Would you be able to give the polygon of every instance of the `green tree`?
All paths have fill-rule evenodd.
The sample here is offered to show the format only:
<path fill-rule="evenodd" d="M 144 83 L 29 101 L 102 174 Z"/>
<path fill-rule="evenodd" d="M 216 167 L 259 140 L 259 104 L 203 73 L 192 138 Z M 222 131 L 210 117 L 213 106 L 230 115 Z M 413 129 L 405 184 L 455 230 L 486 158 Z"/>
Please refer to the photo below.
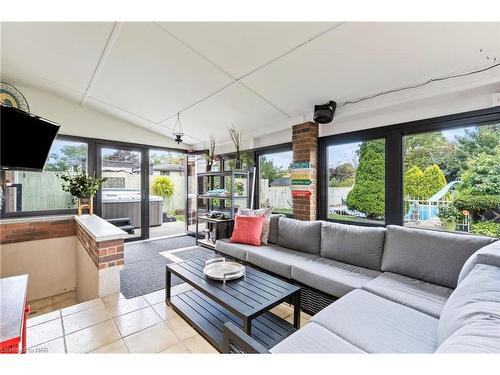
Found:
<path fill-rule="evenodd" d="M 155 166 L 166 163 L 169 164 L 181 165 L 183 162 L 185 157 L 184 154 L 173 152 L 151 152 L 150 159 L 151 164 Z"/>
<path fill-rule="evenodd" d="M 473 159 L 476 159 L 480 154 L 493 155 L 497 154 L 496 148 L 500 146 L 500 124 L 492 124 L 477 127 L 465 130 L 465 135 L 456 137 L 456 145 L 452 153 L 446 163 L 446 168 L 445 173 L 449 182 L 461 177 L 462 172 L 468 169 L 468 162 Z"/>
<path fill-rule="evenodd" d="M 79 145 L 65 145 L 60 149 L 60 154 L 56 153 L 52 153 L 44 169 L 44 170 L 49 171 L 69 171 L 84 170 L 86 169 L 87 155 L 87 147 L 84 143 Z"/>
<path fill-rule="evenodd" d="M 356 210 L 362 212 L 369 218 L 375 218 L 383 216 L 385 211 L 385 145 L 384 140 L 371 140 L 362 142 L 357 153 L 359 156 L 359 164 L 357 169 L 353 188 L 349 193 L 347 197 L 347 205 L 350 210 Z"/>
<path fill-rule="evenodd" d="M 405 171 L 409 170 L 411 167 L 416 166 L 423 170 L 430 165 L 436 164 L 443 167 L 453 150 L 453 145 L 449 143 L 441 132 L 432 132 L 430 133 L 426 133 L 410 135 L 404 137 L 403 150 Z"/>
<path fill-rule="evenodd" d="M 419 198 L 424 197 L 425 193 L 424 184 L 424 172 L 419 167 L 414 165 L 408 170 L 406 172 L 404 176 L 404 188 L 405 196 L 412 198 Z"/>
<path fill-rule="evenodd" d="M 110 161 L 116 161 L 127 162 L 140 163 L 140 154 L 137 152 L 130 151 L 126 150 L 117 150 L 110 154 L 105 156 L 104 159 Z"/>
<path fill-rule="evenodd" d="M 429 198 L 436 193 L 447 184 L 446 178 L 445 178 L 444 174 L 438 165 L 434 164 L 429 166 L 424 170 L 423 177 L 423 182 L 424 188 L 425 193 L 423 197 L 425 199 Z"/>
<path fill-rule="evenodd" d="M 329 182 L 329 186 L 336 187 L 342 187 L 351 186 L 354 182 L 354 178 L 356 171 L 355 167 L 350 163 L 346 162 L 339 165 L 335 167 L 330 167 L 329 170 L 330 181 Z"/>
<path fill-rule="evenodd" d="M 265 156 L 261 156 L 259 161 L 260 179 L 268 179 L 269 183 L 277 179 L 283 177 L 288 172 L 281 167 L 275 166 L 273 160 L 268 160 Z"/>
<path fill-rule="evenodd" d="M 467 164 L 467 170 L 462 175 L 462 182 L 460 190 L 469 194 L 482 195 L 500 195 L 500 146 L 498 146 L 495 153 L 491 155 L 484 153 L 479 154 L 476 159 L 470 160 Z"/>

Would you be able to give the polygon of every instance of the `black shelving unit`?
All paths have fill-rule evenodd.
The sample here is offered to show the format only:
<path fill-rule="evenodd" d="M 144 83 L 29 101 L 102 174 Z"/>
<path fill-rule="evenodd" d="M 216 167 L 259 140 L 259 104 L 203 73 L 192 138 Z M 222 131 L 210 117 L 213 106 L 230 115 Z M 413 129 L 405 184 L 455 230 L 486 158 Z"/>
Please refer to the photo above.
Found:
<path fill-rule="evenodd" d="M 237 202 L 242 202 L 244 206 L 248 206 L 251 186 L 250 181 L 250 173 L 246 171 L 229 170 L 231 171 L 206 172 L 197 174 L 198 182 L 196 228 L 196 233 L 200 233 L 199 230 L 200 223 L 205 225 L 204 231 L 205 238 L 197 238 L 197 244 L 210 249 L 215 249 L 215 240 L 230 237 L 233 228 L 235 212 L 239 206 Z M 223 213 L 229 218 L 225 219 L 217 219 L 207 217 L 208 211 L 218 211 Z M 243 194 L 238 194 L 235 190 L 235 184 L 236 180 L 241 180 L 244 185 Z M 207 192 L 215 189 L 224 189 L 224 193 L 219 195 L 207 194 Z M 213 241 L 209 238 L 211 232 Z"/>

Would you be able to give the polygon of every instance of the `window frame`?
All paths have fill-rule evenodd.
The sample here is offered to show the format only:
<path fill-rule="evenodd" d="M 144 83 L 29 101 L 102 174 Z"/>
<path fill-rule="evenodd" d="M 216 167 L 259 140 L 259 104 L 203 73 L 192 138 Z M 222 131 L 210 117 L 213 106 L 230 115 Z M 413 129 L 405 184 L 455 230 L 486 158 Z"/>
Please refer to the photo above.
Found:
<path fill-rule="evenodd" d="M 384 126 L 322 137 L 318 139 L 318 195 L 317 205 L 318 219 L 352 225 L 383 227 L 390 225 L 404 225 L 403 220 L 403 136 L 464 127 L 476 126 L 490 122 L 500 121 L 500 105 L 495 107 L 454 114 Z M 328 200 L 328 147 L 337 144 L 342 144 L 380 138 L 385 138 L 385 151 L 386 155 L 385 172 L 385 224 L 355 222 L 328 218 L 327 210 Z"/>
<path fill-rule="evenodd" d="M 146 150 L 147 156 L 147 170 L 142 173 L 149 173 L 149 152 L 151 149 L 156 150 L 162 150 L 182 153 L 187 154 L 188 150 L 178 148 L 166 147 L 151 145 L 125 142 L 121 141 L 70 135 L 66 134 L 58 134 L 55 140 L 73 141 L 85 143 L 87 144 L 87 172 L 93 175 L 97 175 L 98 160 L 97 149 L 98 144 L 103 144 L 118 148 L 135 149 L 142 149 Z M 0 212 L 0 219 L 9 219 L 33 217 L 48 216 L 68 216 L 77 214 L 77 209 L 66 208 L 66 209 L 41 210 L 31 211 L 5 212 Z M 96 215 L 98 212 L 100 194 L 93 198 L 95 199 Z"/>

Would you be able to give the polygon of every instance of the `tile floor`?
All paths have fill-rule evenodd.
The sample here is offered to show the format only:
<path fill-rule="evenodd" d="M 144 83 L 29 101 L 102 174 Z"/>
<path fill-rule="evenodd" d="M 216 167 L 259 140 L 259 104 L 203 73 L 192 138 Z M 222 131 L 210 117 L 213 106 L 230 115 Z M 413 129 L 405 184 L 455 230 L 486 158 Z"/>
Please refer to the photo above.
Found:
<path fill-rule="evenodd" d="M 164 303 L 164 289 L 147 295 L 127 300 L 120 294 L 113 295 L 66 307 L 63 303 L 58 310 L 36 315 L 28 320 L 27 326 L 28 352 L 33 354 L 42 353 L 218 353 L 215 349 L 183 319 Z M 293 309 L 285 303 L 271 310 L 277 315 L 291 322 Z M 173 296 L 190 288 L 186 283 L 173 287 Z M 301 326 L 306 325 L 310 317 L 302 312 Z"/>

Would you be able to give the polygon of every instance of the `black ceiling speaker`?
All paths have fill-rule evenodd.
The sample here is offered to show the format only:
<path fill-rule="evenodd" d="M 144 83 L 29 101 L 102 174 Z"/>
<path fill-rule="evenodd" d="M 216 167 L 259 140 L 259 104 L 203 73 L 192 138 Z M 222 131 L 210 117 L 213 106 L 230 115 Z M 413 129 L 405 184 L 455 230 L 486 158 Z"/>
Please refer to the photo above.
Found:
<path fill-rule="evenodd" d="M 314 111 L 313 120 L 317 123 L 323 124 L 328 123 L 330 123 L 333 119 L 337 104 L 335 101 L 329 101 L 328 103 L 320 105 L 315 105 L 314 107 Z"/>

